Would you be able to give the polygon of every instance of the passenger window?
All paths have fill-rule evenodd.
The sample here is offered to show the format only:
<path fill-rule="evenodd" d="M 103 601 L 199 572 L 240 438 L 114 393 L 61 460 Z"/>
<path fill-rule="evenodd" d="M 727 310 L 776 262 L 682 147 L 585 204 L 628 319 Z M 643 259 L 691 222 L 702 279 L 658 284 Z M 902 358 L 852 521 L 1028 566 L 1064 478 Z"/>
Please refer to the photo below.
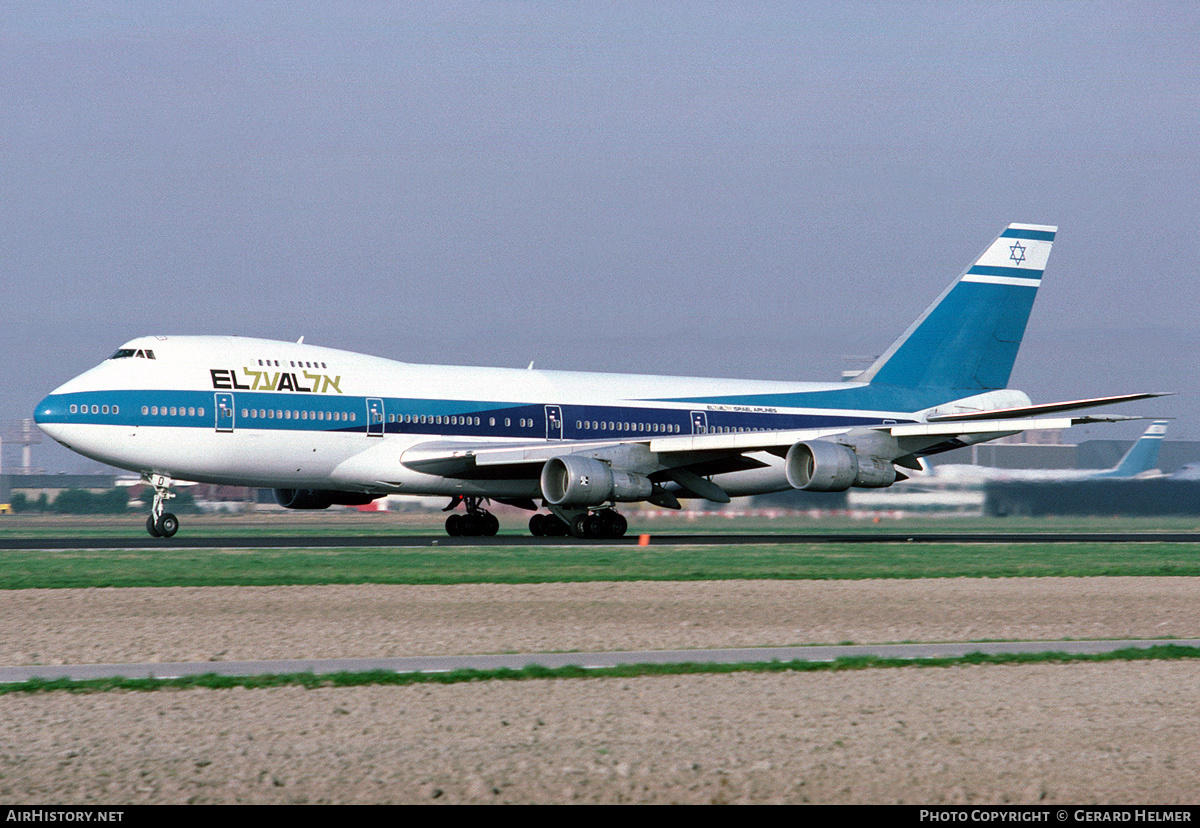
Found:
<path fill-rule="evenodd" d="M 74 414 L 78 412 L 78 407 L 76 404 L 72 404 L 69 408 L 70 414 Z"/>
<path fill-rule="evenodd" d="M 142 406 L 142 407 L 141 411 L 142 415 L 146 415 L 150 412 L 148 406 Z M 73 407 L 72 411 L 75 408 Z"/>

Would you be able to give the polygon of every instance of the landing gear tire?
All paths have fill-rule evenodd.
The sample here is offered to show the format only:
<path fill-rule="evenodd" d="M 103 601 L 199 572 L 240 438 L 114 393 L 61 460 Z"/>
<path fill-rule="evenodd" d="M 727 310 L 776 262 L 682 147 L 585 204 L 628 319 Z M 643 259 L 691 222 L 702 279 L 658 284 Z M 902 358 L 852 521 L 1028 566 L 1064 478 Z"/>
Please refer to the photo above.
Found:
<path fill-rule="evenodd" d="M 500 526 L 498 518 L 489 512 L 484 512 L 484 528 L 483 535 L 488 537 L 495 536 L 498 532 Z"/>
<path fill-rule="evenodd" d="M 172 480 L 168 475 L 156 473 L 152 474 L 146 473 L 142 478 L 154 488 L 151 515 L 147 518 L 146 527 L 147 531 L 152 537 L 169 538 L 175 535 L 179 527 L 178 518 L 173 514 L 165 511 L 165 503 L 176 495 L 170 489 Z"/>
<path fill-rule="evenodd" d="M 165 538 L 169 538 L 174 536 L 178 530 L 179 524 L 177 517 L 173 513 L 165 512 L 155 521 L 154 528 L 158 536 Z"/>
<path fill-rule="evenodd" d="M 535 513 L 529 520 L 529 530 L 532 536 L 537 537 L 541 537 L 546 535 L 545 528 L 545 516 L 539 513 Z"/>
<path fill-rule="evenodd" d="M 572 521 L 570 525 L 570 532 L 574 537 L 582 539 L 615 539 L 625 535 L 628 528 L 628 522 L 622 515 L 612 509 L 606 509 L 601 511 L 577 516 Z"/>
<path fill-rule="evenodd" d="M 465 514 L 452 514 L 447 517 L 445 525 L 447 534 L 453 537 L 490 537 L 496 535 L 500 527 L 499 520 L 492 514 L 478 507 L 478 499 L 466 498 L 468 510 Z"/>
<path fill-rule="evenodd" d="M 569 525 L 556 515 L 539 513 L 530 517 L 529 528 L 531 534 L 536 537 L 563 537 L 571 533 Z"/>
<path fill-rule="evenodd" d="M 624 536 L 628 529 L 628 522 L 626 518 L 618 512 L 609 511 L 610 531 L 610 537 L 616 538 Z"/>

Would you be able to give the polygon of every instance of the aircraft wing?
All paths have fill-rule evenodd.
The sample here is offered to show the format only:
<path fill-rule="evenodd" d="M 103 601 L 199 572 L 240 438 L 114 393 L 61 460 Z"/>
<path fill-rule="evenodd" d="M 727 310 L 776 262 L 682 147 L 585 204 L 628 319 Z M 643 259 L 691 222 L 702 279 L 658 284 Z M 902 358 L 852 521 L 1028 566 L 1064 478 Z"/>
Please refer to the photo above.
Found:
<path fill-rule="evenodd" d="M 756 452 L 768 452 L 782 458 L 796 442 L 874 433 L 893 438 L 898 452 L 894 461 L 912 468 L 920 468 L 915 458 L 1022 431 L 1062 429 L 1084 423 L 1120 421 L 1140 418 L 1123 416 L 1075 417 L 972 420 L 968 422 L 919 422 L 848 428 L 803 429 L 756 432 L 633 437 L 622 440 L 554 442 L 539 441 L 519 444 L 460 441 L 431 441 L 404 450 L 399 462 L 411 469 L 434 475 L 472 479 L 536 477 L 546 460 L 571 453 L 606 460 L 615 466 L 645 470 L 695 469 L 695 473 L 707 475 L 766 465 L 751 456 Z"/>

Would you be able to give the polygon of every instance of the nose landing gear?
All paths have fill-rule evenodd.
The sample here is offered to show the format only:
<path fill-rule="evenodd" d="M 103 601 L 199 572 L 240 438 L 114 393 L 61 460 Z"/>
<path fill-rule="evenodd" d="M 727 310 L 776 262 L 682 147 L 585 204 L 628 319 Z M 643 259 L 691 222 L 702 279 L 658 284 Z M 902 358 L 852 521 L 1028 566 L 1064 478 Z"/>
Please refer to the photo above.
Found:
<path fill-rule="evenodd" d="M 170 538 L 175 535 L 179 527 L 178 518 L 172 513 L 165 511 L 165 501 L 176 496 L 170 491 L 171 479 L 168 475 L 154 474 L 148 476 L 148 482 L 153 486 L 155 491 L 151 513 L 146 522 L 146 528 L 149 534 L 154 537 Z"/>

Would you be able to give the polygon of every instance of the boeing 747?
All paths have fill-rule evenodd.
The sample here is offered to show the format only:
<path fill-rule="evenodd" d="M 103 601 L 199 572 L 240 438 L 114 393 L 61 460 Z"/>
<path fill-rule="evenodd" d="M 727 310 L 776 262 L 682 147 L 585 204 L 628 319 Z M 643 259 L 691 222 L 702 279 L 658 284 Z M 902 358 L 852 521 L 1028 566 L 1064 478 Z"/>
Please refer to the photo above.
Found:
<path fill-rule="evenodd" d="M 392 493 L 451 497 L 446 529 L 452 535 L 492 535 L 500 526 L 485 506 L 492 501 L 530 509 L 533 535 L 620 536 L 628 527 L 615 505 L 642 501 L 677 509 L 682 497 L 725 503 L 732 497 L 795 489 L 830 492 L 890 486 L 930 455 L 1031 429 L 1055 429 L 1122 417 L 1071 416 L 1067 412 L 1157 395 L 1133 394 L 1033 405 L 1026 393 L 1006 387 L 1057 230 L 1051 226 L 1012 223 L 870 367 L 852 382 L 812 383 L 417 365 L 307 344 L 225 336 L 146 336 L 122 344 L 110 358 L 52 391 L 36 408 L 35 419 L 52 438 L 84 456 L 141 474 L 155 491 L 146 529 L 153 536 L 172 537 L 180 524 L 166 507 L 174 480 L 273 488 L 279 504 L 296 510 L 363 504 Z"/>

